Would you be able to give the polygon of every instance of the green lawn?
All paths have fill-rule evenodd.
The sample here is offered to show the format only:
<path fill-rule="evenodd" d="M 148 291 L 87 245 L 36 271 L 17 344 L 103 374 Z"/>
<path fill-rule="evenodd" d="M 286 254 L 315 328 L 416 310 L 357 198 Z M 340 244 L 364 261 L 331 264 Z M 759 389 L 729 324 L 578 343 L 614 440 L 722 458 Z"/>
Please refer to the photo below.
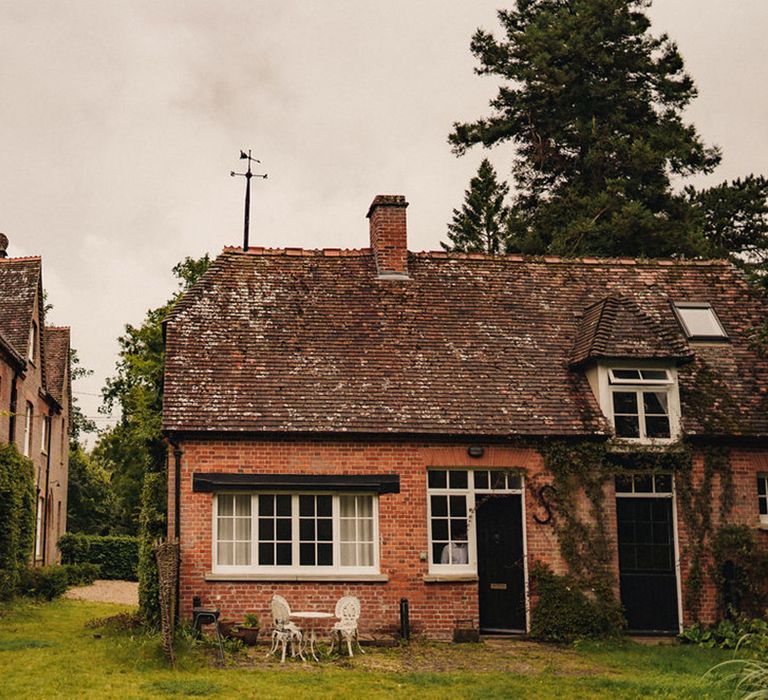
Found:
<path fill-rule="evenodd" d="M 52 603 L 17 602 L 0 609 L 0 698 L 151 698 L 162 697 L 365 698 L 406 697 L 413 698 L 551 698 L 730 697 L 728 689 L 715 686 L 701 677 L 709 667 L 731 656 L 725 653 L 685 646 L 648 646 L 631 643 L 587 643 L 565 648 L 522 642 L 493 642 L 481 645 L 446 645 L 419 643 L 403 648 L 369 650 L 365 656 L 327 660 L 319 664 L 265 662 L 263 649 L 231 658 L 227 668 L 214 668 L 209 651 L 192 647 L 181 653 L 178 670 L 169 669 L 160 652 L 158 640 L 140 633 L 87 627 L 86 621 L 127 610 L 122 606 L 63 600 Z"/>

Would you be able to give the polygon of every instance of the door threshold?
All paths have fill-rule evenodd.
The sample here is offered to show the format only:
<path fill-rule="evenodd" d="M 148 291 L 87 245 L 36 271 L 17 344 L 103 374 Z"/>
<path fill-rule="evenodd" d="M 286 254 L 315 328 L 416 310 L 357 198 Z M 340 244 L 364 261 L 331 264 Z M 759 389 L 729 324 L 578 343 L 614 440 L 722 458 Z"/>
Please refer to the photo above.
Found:
<path fill-rule="evenodd" d="M 498 637 L 521 636 L 526 634 L 526 630 L 522 629 L 512 629 L 490 628 L 480 628 L 480 634 L 485 637 Z"/>

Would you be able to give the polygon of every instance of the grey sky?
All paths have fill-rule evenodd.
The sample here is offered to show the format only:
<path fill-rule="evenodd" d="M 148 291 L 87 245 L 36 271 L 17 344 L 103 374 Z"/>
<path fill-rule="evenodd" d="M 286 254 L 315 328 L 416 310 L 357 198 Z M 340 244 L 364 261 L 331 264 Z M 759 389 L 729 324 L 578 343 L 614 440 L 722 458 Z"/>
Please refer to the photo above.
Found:
<path fill-rule="evenodd" d="M 495 92 L 495 79 L 475 77 L 468 43 L 476 26 L 496 30 L 495 10 L 505 3 L 497 1 L 394 0 L 384 3 L 363 0 L 196 2 L 36 1 L 0 0 L 0 230 L 9 234 L 11 255 L 40 254 L 44 256 L 44 282 L 55 308 L 50 322 L 72 325 L 73 342 L 95 374 L 74 387 L 87 414 L 95 415 L 103 380 L 114 368 L 117 338 L 126 323 L 139 323 L 148 308 L 164 303 L 175 285 L 169 269 L 181 258 L 241 243 L 243 180 L 230 178 L 240 147 L 253 148 L 270 177 L 254 183 L 251 241 L 257 246 L 360 247 L 367 246 L 366 208 L 376 193 L 404 193 L 409 200 L 409 239 L 412 250 L 437 249 L 452 211 L 484 153 L 480 149 L 456 160 L 445 142 L 452 122 L 487 114 L 487 101 Z M 677 41 L 701 94 L 688 114 L 707 141 L 722 146 L 725 157 L 712 182 L 768 169 L 768 91 L 766 87 L 768 4 L 765 0 L 657 0 L 651 11 L 655 33 L 666 31 Z M 511 150 L 499 147 L 491 158 L 505 177 Z"/>

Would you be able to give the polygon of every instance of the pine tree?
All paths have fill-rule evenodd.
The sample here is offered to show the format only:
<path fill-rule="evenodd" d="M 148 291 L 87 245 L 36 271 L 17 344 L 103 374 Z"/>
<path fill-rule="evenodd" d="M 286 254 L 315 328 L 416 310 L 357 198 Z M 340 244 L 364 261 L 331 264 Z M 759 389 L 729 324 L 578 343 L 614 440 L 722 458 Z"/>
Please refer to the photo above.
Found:
<path fill-rule="evenodd" d="M 506 252 L 507 224 L 509 210 L 504 201 L 510 190 L 506 183 L 498 181 L 496 173 L 488 159 L 483 159 L 475 177 L 471 178 L 469 187 L 465 192 L 465 198 L 460 210 L 454 208 L 452 222 L 448 224 L 448 236 L 450 243 L 441 243 L 445 250 L 461 252 L 481 252 L 491 254 Z"/>
<path fill-rule="evenodd" d="M 646 13 L 649 0 L 518 0 L 515 8 L 497 13 L 506 35 L 502 40 L 480 29 L 473 36 L 471 50 L 480 61 L 479 74 L 497 75 L 504 81 L 491 105 L 491 116 L 469 123 L 456 123 L 449 140 L 458 156 L 477 143 L 489 147 L 510 141 L 517 151 L 512 170 L 518 195 L 513 202 L 511 223 L 515 238 L 511 246 L 533 253 L 655 256 L 708 254 L 709 246 L 697 208 L 686 195 L 673 191 L 669 177 L 711 172 L 721 159 L 718 149 L 705 147 L 695 128 L 683 121 L 682 112 L 697 93 L 693 81 L 685 72 L 680 52 L 668 36 L 652 37 Z"/>

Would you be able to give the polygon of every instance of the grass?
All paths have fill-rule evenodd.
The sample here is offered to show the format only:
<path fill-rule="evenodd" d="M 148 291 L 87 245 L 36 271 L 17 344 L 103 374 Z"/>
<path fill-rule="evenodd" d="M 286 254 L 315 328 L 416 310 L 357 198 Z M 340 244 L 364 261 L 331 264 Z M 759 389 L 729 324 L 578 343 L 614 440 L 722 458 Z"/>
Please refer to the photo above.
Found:
<path fill-rule="evenodd" d="M 731 657 L 728 653 L 687 646 L 648 646 L 629 642 L 613 643 L 585 642 L 569 647 L 554 647 L 525 642 L 494 642 L 476 645 L 447 645 L 423 643 L 388 649 L 372 649 L 364 656 L 327 660 L 319 664 L 285 663 L 264 659 L 263 649 L 230 658 L 227 668 L 215 668 L 210 651 L 192 646 L 181 651 L 178 670 L 169 669 L 162 655 L 157 638 L 133 631 L 86 627 L 86 621 L 128 611 L 124 606 L 64 600 L 49 603 L 15 602 L 0 608 L 0 698 L 170 698 L 195 697 L 218 698 L 420 698 L 585 698 L 730 698 L 730 688 L 718 686 L 703 677 L 708 668 Z"/>

